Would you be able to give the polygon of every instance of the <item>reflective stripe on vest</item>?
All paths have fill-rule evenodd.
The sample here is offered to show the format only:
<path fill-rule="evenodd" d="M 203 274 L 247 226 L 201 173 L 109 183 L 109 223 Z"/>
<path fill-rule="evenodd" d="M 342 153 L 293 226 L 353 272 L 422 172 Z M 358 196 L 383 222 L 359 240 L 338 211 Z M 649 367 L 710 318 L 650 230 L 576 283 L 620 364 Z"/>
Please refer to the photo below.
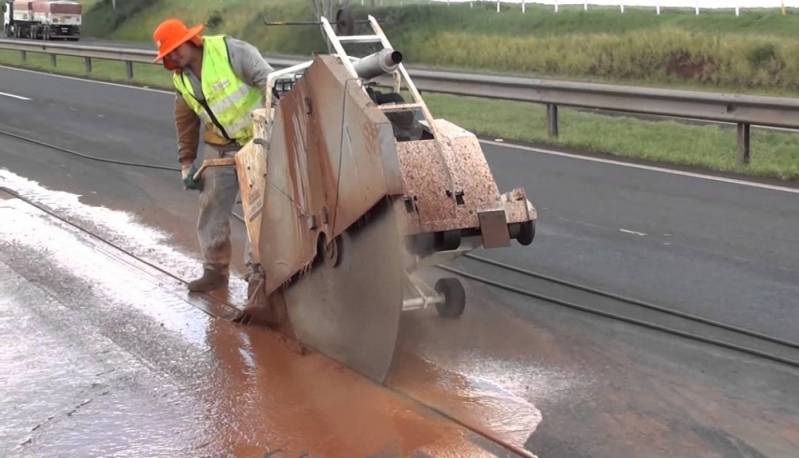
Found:
<path fill-rule="evenodd" d="M 233 70 L 229 61 L 227 46 L 224 36 L 211 36 L 203 38 L 203 57 L 201 85 L 203 96 L 198 99 L 195 95 L 190 81 L 181 72 L 174 72 L 173 82 L 177 91 L 181 94 L 190 108 L 201 117 L 206 126 L 212 126 L 220 136 L 233 140 L 242 146 L 250 141 L 253 135 L 250 113 L 254 110 L 263 106 L 263 94 L 258 88 L 249 86 L 238 78 Z"/>

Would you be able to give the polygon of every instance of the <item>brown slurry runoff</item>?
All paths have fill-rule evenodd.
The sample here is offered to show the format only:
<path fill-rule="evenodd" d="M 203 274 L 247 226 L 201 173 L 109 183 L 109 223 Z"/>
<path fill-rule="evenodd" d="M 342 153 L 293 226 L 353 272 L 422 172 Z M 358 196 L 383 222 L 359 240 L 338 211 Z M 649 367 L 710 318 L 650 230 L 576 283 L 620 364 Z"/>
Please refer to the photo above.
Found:
<path fill-rule="evenodd" d="M 496 450 L 483 438 L 407 398 L 370 382 L 319 354 L 301 356 L 285 346 L 275 334 L 266 330 L 238 326 L 185 307 L 178 314 L 171 314 L 158 303 L 180 304 L 187 297 L 152 287 L 132 293 L 143 282 L 158 280 L 158 274 L 127 260 L 110 255 L 102 244 L 18 201 L 5 201 L 2 210 L 4 223 L 0 240 L 9 252 L 28 254 L 11 257 L 28 276 L 42 275 L 53 282 L 44 286 L 56 293 L 74 288 L 74 297 L 59 297 L 64 301 L 80 304 L 75 313 L 113 313 L 115 308 L 103 309 L 104 295 L 130 303 L 125 325 L 112 332 L 167 334 L 163 329 L 192 328 L 191 336 L 169 335 L 177 341 L 159 340 L 151 347 L 133 348 L 117 335 L 121 352 L 134 353 L 159 369 L 158 355 L 171 352 L 169 346 L 192 348 L 198 358 L 207 358 L 210 362 L 184 360 L 178 364 L 197 364 L 199 373 L 193 379 L 172 372 L 173 381 L 184 388 L 182 402 L 193 402 L 195 408 L 205 412 L 201 426 L 207 443 L 201 449 L 202 453 L 253 456 L 280 449 L 286 457 L 308 453 L 312 456 L 403 456 L 416 454 L 436 456 L 471 456 L 488 454 L 487 450 Z M 45 374 L 39 374 L 41 395 L 51 388 L 53 381 Z M 48 271 L 37 275 L 35 265 L 47 265 Z M 157 282 L 172 287 L 168 278 Z M 128 406 L 134 412 L 147 406 Z M 104 329 L 90 329 L 97 333 L 109 332 Z M 80 286 L 80 280 L 85 280 L 88 286 Z"/>
<path fill-rule="evenodd" d="M 402 456 L 421 451 L 433 454 L 445 451 L 469 454 L 471 446 L 464 430 L 408 400 L 402 399 L 318 354 L 299 355 L 284 346 L 275 334 L 266 330 L 232 326 L 227 322 L 214 320 L 208 337 L 218 362 L 208 394 L 214 398 L 216 433 L 222 449 L 238 455 L 246 455 L 248 449 L 263 449 L 273 444 L 286 444 L 283 448 L 290 455 L 294 452 L 305 452 L 320 456 L 366 456 L 379 453 Z M 228 427 L 236 424 L 235 431 Z"/>
<path fill-rule="evenodd" d="M 541 413 L 530 403 L 486 380 L 474 379 L 440 367 L 412 353 L 400 353 L 395 362 L 395 369 L 386 381 L 387 385 L 412 398 L 441 412 L 474 430 L 482 432 L 493 440 L 506 446 L 521 455 L 534 456 L 524 448 L 524 444 L 541 420 Z"/>
<path fill-rule="evenodd" d="M 508 445 L 519 453 L 527 453 L 525 445 L 546 416 L 537 409 L 532 400 L 552 398 L 562 395 L 557 390 L 567 392 L 582 381 L 564 382 L 572 375 L 567 368 L 563 374 L 549 368 L 558 366 L 555 361 L 562 350 L 552 345 L 550 333 L 516 317 L 506 309 L 473 295 L 467 284 L 468 305 L 462 316 L 455 320 L 438 317 L 434 310 L 407 312 L 403 315 L 395 358 L 386 385 L 456 419 L 469 427 L 484 432 L 495 440 Z M 544 355 L 535 360 L 529 358 L 530 348 L 538 348 Z M 431 270 L 421 273 L 433 280 L 436 275 Z"/>

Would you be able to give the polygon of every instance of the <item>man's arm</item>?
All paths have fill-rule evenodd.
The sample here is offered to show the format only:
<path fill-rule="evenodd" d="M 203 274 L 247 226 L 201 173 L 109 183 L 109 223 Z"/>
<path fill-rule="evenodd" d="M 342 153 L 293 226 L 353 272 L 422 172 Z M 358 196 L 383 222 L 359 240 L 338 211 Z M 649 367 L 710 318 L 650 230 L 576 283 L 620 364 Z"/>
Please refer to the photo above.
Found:
<path fill-rule="evenodd" d="M 246 42 L 228 36 L 226 40 L 232 68 L 235 74 L 245 83 L 251 86 L 258 87 L 262 92 L 265 91 L 268 78 L 273 69 L 263 58 L 257 48 Z"/>
<path fill-rule="evenodd" d="M 177 135 L 178 153 L 178 159 L 182 167 L 190 166 L 195 160 L 197 156 L 197 151 L 199 144 L 199 138 L 201 121 L 197 115 L 186 103 L 182 96 L 178 94 L 175 99 L 175 122 Z"/>

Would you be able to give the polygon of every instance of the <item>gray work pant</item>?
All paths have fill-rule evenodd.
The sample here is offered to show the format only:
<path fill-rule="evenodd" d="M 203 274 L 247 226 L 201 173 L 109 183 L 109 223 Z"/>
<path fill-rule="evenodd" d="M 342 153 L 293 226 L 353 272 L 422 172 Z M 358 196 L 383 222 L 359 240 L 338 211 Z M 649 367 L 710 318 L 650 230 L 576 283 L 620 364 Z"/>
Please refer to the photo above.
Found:
<path fill-rule="evenodd" d="M 225 274 L 229 274 L 229 267 L 231 259 L 230 220 L 239 190 L 236 170 L 232 167 L 210 167 L 203 172 L 202 183 L 203 187 L 199 197 L 199 212 L 197 226 L 199 243 L 204 261 L 204 268 L 216 270 Z M 206 145 L 204 152 L 204 158 L 229 157 L 235 155 L 236 151 L 221 151 Z M 248 267 L 250 266 L 250 250 L 248 239 L 245 237 L 245 260 Z"/>

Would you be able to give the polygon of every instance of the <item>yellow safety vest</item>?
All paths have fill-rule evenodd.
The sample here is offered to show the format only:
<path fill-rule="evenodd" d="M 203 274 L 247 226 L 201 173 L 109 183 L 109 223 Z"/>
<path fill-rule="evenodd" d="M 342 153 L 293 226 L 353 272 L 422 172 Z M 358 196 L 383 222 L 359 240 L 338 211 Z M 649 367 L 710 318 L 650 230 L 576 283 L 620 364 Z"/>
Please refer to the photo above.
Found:
<path fill-rule="evenodd" d="M 201 86 L 203 98 L 195 97 L 190 80 L 181 72 L 175 72 L 173 76 L 174 86 L 194 112 L 198 114 L 205 124 L 223 138 L 234 141 L 242 146 L 252 139 L 253 133 L 250 112 L 263 106 L 263 94 L 259 89 L 246 84 L 236 76 L 229 61 L 227 45 L 224 36 L 210 36 L 204 38 Z"/>

